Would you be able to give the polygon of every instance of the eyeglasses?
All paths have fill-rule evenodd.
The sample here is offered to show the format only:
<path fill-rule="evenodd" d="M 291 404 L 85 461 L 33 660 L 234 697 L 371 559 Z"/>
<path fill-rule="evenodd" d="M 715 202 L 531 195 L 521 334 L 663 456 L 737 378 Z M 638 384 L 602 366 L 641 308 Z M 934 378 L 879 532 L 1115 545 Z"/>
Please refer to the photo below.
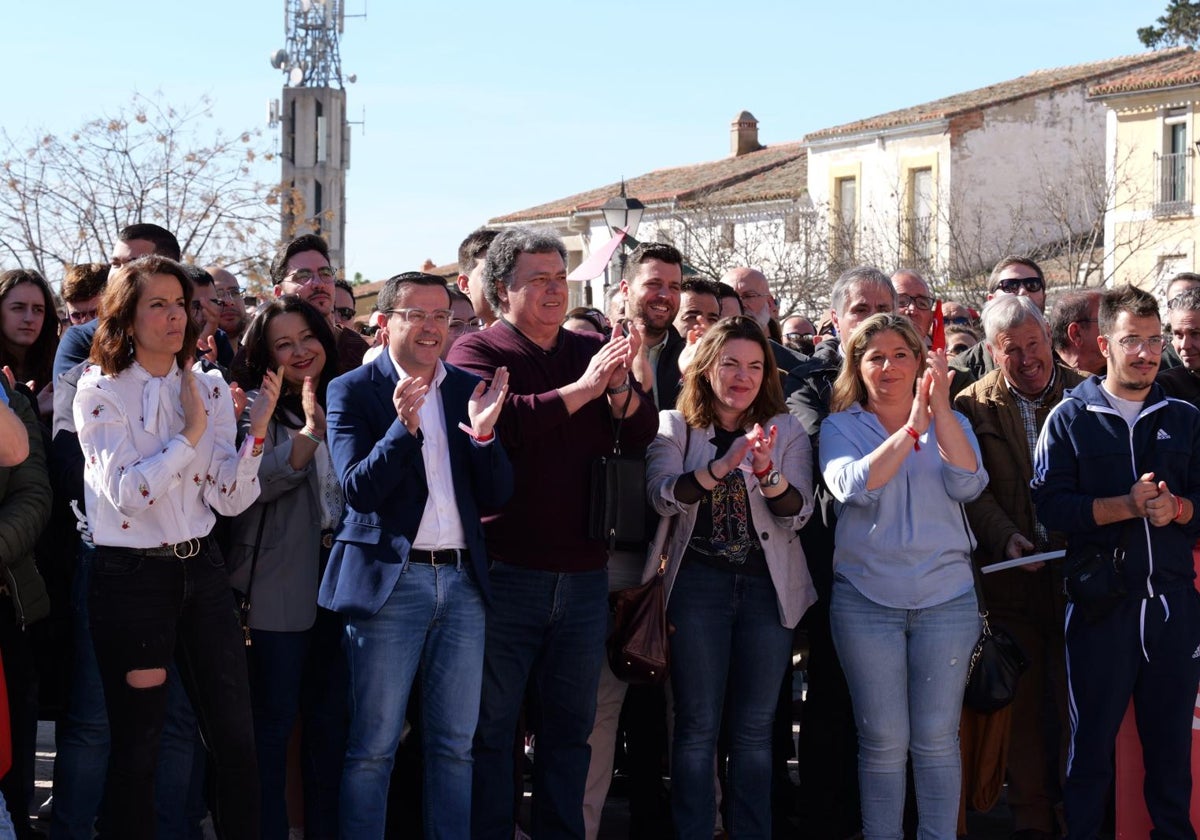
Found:
<path fill-rule="evenodd" d="M 898 309 L 906 309 L 913 307 L 921 311 L 930 311 L 934 305 L 934 301 L 930 298 L 925 296 L 912 296 L 905 294 L 901 294 L 897 296 Z"/>
<path fill-rule="evenodd" d="M 1024 288 L 1027 293 L 1033 294 L 1043 291 L 1044 287 L 1044 281 L 1036 277 L 1027 277 L 1025 278 L 1011 278 L 1000 281 L 992 290 L 993 293 L 997 291 L 1002 291 L 1007 294 L 1017 294 L 1022 287 Z"/>
<path fill-rule="evenodd" d="M 69 321 L 74 324 L 83 324 L 95 319 L 98 317 L 98 309 L 91 309 L 89 310 L 74 310 L 68 313 Z"/>
<path fill-rule="evenodd" d="M 944 317 L 943 320 L 944 324 L 950 325 L 969 326 L 972 320 L 967 316 L 955 316 L 953 317 Z"/>
<path fill-rule="evenodd" d="M 334 311 L 339 320 L 346 321 L 353 320 L 356 314 L 355 308 L 351 307 L 335 307 Z"/>
<path fill-rule="evenodd" d="M 327 266 L 317 269 L 315 275 L 312 270 L 306 269 L 298 269 L 285 276 L 283 280 L 302 286 L 306 286 L 318 279 L 325 284 L 331 282 L 335 279 L 336 271 L 331 267 Z"/>
<path fill-rule="evenodd" d="M 447 326 L 452 316 L 452 309 L 441 309 L 430 312 L 414 308 L 408 309 L 395 309 L 387 310 L 385 314 L 398 316 L 410 324 L 419 325 L 425 323 L 430 317 L 437 326 Z"/>
<path fill-rule="evenodd" d="M 814 332 L 789 332 L 784 334 L 785 339 L 799 340 L 799 339 L 816 337 Z"/>
<path fill-rule="evenodd" d="M 473 317 L 467 320 L 457 319 L 451 319 L 449 322 L 449 330 L 454 333 L 462 333 L 468 330 L 474 331 L 483 329 L 484 325 L 483 319 L 478 317 Z"/>
<path fill-rule="evenodd" d="M 739 295 L 740 299 L 743 301 L 755 300 L 761 298 L 772 298 L 771 294 L 751 292 L 747 292 Z"/>
<path fill-rule="evenodd" d="M 1165 343 L 1165 338 L 1159 334 L 1145 338 L 1134 336 L 1126 336 L 1115 341 L 1127 355 L 1134 355 L 1145 349 L 1154 355 L 1162 353 Z"/>
<path fill-rule="evenodd" d="M 203 300 L 199 299 L 193 299 L 191 302 L 191 310 L 195 313 L 199 314 L 203 312 Z M 208 299 L 208 302 L 213 305 L 219 305 L 218 301 L 214 299 Z"/>
<path fill-rule="evenodd" d="M 235 298 L 241 297 L 244 293 L 244 289 L 237 287 L 230 287 L 232 288 L 218 289 L 216 291 L 217 299 L 222 305 L 233 302 Z"/>

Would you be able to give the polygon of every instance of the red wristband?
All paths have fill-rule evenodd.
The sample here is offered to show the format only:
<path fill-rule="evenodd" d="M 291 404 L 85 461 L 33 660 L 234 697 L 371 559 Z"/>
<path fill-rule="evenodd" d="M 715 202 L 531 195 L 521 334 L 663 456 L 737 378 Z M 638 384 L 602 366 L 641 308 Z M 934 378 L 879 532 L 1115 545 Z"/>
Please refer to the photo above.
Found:
<path fill-rule="evenodd" d="M 1177 511 L 1172 521 L 1178 522 L 1182 518 L 1184 511 L 1184 506 L 1183 497 L 1176 495 L 1174 497 L 1177 507 Z"/>
<path fill-rule="evenodd" d="M 920 451 L 919 433 L 909 425 L 905 425 L 903 429 L 914 441 L 914 451 Z"/>
<path fill-rule="evenodd" d="M 773 461 L 769 461 L 769 462 L 766 468 L 760 472 L 758 471 L 753 471 L 753 475 L 758 479 L 761 479 L 768 475 L 774 467 Z"/>
<path fill-rule="evenodd" d="M 472 433 L 472 438 L 478 443 L 485 443 L 491 441 L 495 436 L 494 430 L 485 436 L 477 436 Z"/>

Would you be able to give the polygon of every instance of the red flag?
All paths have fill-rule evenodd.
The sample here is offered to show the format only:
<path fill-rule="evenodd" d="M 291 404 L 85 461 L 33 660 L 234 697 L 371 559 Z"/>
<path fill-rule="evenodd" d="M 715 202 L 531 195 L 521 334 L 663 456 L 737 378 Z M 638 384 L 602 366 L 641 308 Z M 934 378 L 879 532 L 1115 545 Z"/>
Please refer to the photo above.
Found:
<path fill-rule="evenodd" d="M 943 315 L 940 300 L 935 300 L 934 305 L 934 318 L 932 328 L 932 334 L 931 338 L 933 350 L 945 350 L 947 345 Z"/>

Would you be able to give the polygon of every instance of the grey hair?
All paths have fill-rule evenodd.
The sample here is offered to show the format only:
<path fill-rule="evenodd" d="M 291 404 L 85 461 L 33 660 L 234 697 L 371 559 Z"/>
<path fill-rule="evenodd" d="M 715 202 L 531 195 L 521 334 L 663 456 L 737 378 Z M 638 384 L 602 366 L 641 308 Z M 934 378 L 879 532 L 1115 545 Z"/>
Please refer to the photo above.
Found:
<path fill-rule="evenodd" d="M 519 256 L 523 253 L 559 253 L 565 266 L 567 258 L 566 249 L 560 237 L 550 231 L 525 227 L 504 228 L 488 248 L 483 274 L 485 298 L 497 313 L 501 311 L 501 304 L 498 293 L 498 285 L 502 282 L 509 284 Z"/>
<path fill-rule="evenodd" d="M 999 333 L 1010 330 L 1032 320 L 1037 323 L 1045 335 L 1049 338 L 1049 330 L 1045 319 L 1041 311 L 1031 299 L 1022 295 L 1000 295 L 987 302 L 982 311 L 980 318 L 987 344 L 992 347 Z"/>
<path fill-rule="evenodd" d="M 1180 293 L 1168 301 L 1168 313 L 1180 311 L 1196 311 L 1200 310 L 1200 287 L 1191 287 Z"/>
<path fill-rule="evenodd" d="M 885 290 L 891 299 L 893 312 L 897 305 L 897 294 L 888 276 L 878 269 L 872 266 L 857 266 L 846 271 L 840 275 L 833 285 L 831 292 L 831 307 L 841 318 L 846 301 L 846 298 L 850 288 L 857 284 L 876 286 L 880 289 Z"/>

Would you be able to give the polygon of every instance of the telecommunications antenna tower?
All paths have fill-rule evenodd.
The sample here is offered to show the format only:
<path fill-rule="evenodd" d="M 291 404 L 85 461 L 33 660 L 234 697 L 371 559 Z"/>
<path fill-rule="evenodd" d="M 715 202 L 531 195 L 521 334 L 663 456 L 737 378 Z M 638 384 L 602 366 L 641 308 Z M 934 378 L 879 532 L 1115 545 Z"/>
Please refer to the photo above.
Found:
<path fill-rule="evenodd" d="M 350 135 L 338 40 L 344 31 L 344 0 L 284 0 L 286 45 L 269 56 L 270 65 L 285 76 L 282 99 L 268 102 L 268 125 L 281 128 L 281 231 L 284 242 L 309 231 L 321 234 L 329 244 L 331 262 L 335 268 L 344 268 L 345 193 L 346 173 L 349 167 Z M 358 78 L 352 74 L 344 79 L 352 84 Z"/>

